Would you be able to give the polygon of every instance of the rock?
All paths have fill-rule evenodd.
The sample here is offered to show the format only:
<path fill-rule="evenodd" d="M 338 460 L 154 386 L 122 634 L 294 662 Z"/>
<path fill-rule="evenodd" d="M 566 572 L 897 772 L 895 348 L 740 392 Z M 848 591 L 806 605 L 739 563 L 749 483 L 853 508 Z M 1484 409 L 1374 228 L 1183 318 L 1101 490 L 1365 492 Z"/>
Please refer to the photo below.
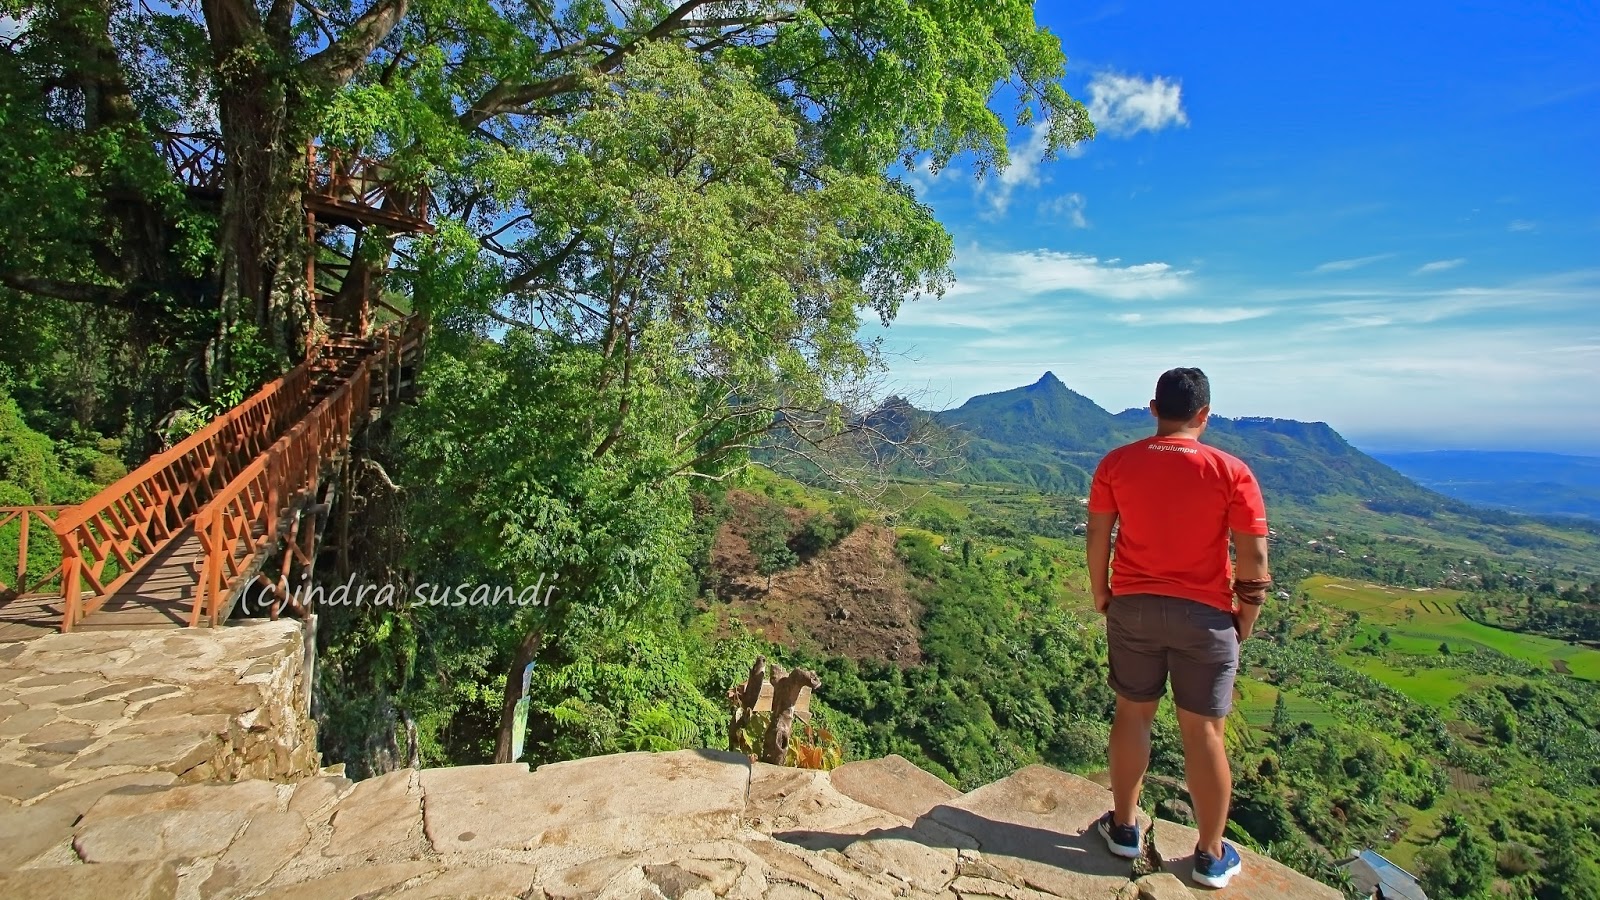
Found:
<path fill-rule="evenodd" d="M 69 779 L 57 776 L 35 766 L 0 763 L 0 797 L 10 798 L 19 802 L 27 802 L 69 782 Z"/>
<path fill-rule="evenodd" d="M 902 818 L 913 821 L 927 815 L 932 808 L 961 796 L 961 792 L 900 756 L 892 755 L 879 759 L 848 763 L 828 773 L 832 786 L 841 793 L 861 803 L 887 811 Z"/>
<path fill-rule="evenodd" d="M 50 800 L 27 807 L 0 808 L 0 871 L 17 869 L 32 861 L 52 848 L 66 843 L 79 813 L 67 805 Z"/>
<path fill-rule="evenodd" d="M 84 814 L 101 796 L 120 788 L 162 787 L 176 782 L 176 776 L 165 772 L 148 772 L 117 775 L 81 782 L 73 786 L 57 790 L 48 796 L 47 801 L 51 803 L 59 803 L 72 809 L 76 816 Z"/>
<path fill-rule="evenodd" d="M 1019 887 L 1005 882 L 968 876 L 956 878 L 949 889 L 962 900 L 1050 900 L 1049 896 L 1026 887 Z"/>
<path fill-rule="evenodd" d="M 333 831 L 324 856 L 368 855 L 392 847 L 398 847 L 413 843 L 421 833 L 421 810 L 419 798 L 402 795 L 396 798 L 371 800 L 361 803 L 354 793 L 339 804 L 332 818 Z"/>
<path fill-rule="evenodd" d="M 326 810 L 336 801 L 350 792 L 353 786 L 351 781 L 341 776 L 325 776 L 310 779 L 297 785 L 288 806 L 289 810 L 298 812 L 313 821 L 324 821 L 327 817 L 318 815 Z"/>
<path fill-rule="evenodd" d="M 454 868 L 441 873 L 435 878 L 384 896 L 388 898 L 404 898 L 408 900 L 518 900 L 528 895 L 540 873 L 538 867 L 517 863 L 497 863 L 489 866 Z"/>
<path fill-rule="evenodd" d="M 1141 877 L 1136 883 L 1139 900 L 1195 900 L 1195 895 L 1172 873 L 1162 872 Z"/>
<path fill-rule="evenodd" d="M 270 811 L 257 814 L 248 824 L 244 832 L 219 859 L 210 876 L 200 888 L 202 898 L 238 896 L 262 884 L 303 850 L 311 836 L 305 820 L 298 812 Z"/>
<path fill-rule="evenodd" d="M 22 736 L 19 740 L 24 745 L 38 745 L 66 741 L 87 740 L 93 736 L 93 727 L 82 723 L 63 721 L 57 721 Z"/>
<path fill-rule="evenodd" d="M 120 700 L 101 700 L 68 709 L 61 710 L 60 714 L 64 717 L 83 722 L 100 722 L 116 720 L 124 717 L 127 709 L 127 704 Z"/>
<path fill-rule="evenodd" d="M 671 863 L 647 865 L 642 867 L 644 878 L 669 900 L 682 900 L 685 894 L 696 889 L 702 889 L 710 882 L 705 878 Z"/>
<path fill-rule="evenodd" d="M 1169 799 L 1161 802 L 1157 808 L 1157 812 L 1160 817 L 1180 824 L 1193 825 L 1195 821 L 1192 807 L 1186 802 L 1176 799 Z"/>
<path fill-rule="evenodd" d="M 178 883 L 176 867 L 169 861 L 115 864 L 87 865 L 31 869 L 14 872 L 0 872 L 0 895 L 10 900 L 58 900 L 62 898 L 117 898 L 121 900 L 167 900 L 176 896 Z"/>
<path fill-rule="evenodd" d="M 1109 793 L 1088 780 L 1036 764 L 933 809 L 930 815 L 937 821 L 976 839 L 986 861 L 1019 882 L 1048 893 L 1085 900 L 1113 900 L 1129 878 L 1128 861 L 1112 856 L 1097 835 L 1092 833 L 1093 822 L 1109 807 Z"/>
<path fill-rule="evenodd" d="M 52 708 L 29 709 L 20 707 L 0 721 L 0 738 L 13 737 L 27 733 L 56 721 L 58 712 Z"/>
<path fill-rule="evenodd" d="M 357 897 L 376 896 L 384 890 L 430 872 L 438 868 L 436 863 L 410 861 L 397 863 L 352 867 L 324 876 L 284 886 L 276 886 L 260 896 L 260 900 L 352 900 Z"/>
<path fill-rule="evenodd" d="M 143 768 L 153 768 L 180 775 L 210 758 L 218 748 L 219 744 L 215 735 L 178 732 L 131 736 L 104 743 L 101 748 L 79 757 L 70 765 L 71 769 L 95 767 L 129 766 Z"/>
<path fill-rule="evenodd" d="M 1244 848 L 1238 848 L 1243 860 L 1243 870 L 1232 879 L 1228 888 L 1221 891 L 1205 890 L 1198 892 L 1232 900 L 1341 900 L 1342 894 L 1336 889 L 1322 884 Z M 1192 883 L 1193 851 L 1198 841 L 1198 832 L 1187 826 L 1161 820 L 1155 829 L 1156 846 L 1162 856 L 1164 870 L 1176 876 L 1182 885 Z"/>
<path fill-rule="evenodd" d="M 730 836 L 739 829 L 749 777 L 749 759 L 739 754 L 689 750 L 658 754 L 643 752 L 549 764 L 528 775 L 514 766 L 470 767 L 422 771 L 426 836 L 439 853 L 552 846 L 580 847 L 595 857 L 669 843 L 684 843 Z"/>
<path fill-rule="evenodd" d="M 123 862 L 146 860 L 171 860 L 182 864 L 192 860 L 221 853 L 250 820 L 249 814 L 244 812 L 165 810 L 79 826 L 72 844 L 81 859 L 90 863 Z"/>

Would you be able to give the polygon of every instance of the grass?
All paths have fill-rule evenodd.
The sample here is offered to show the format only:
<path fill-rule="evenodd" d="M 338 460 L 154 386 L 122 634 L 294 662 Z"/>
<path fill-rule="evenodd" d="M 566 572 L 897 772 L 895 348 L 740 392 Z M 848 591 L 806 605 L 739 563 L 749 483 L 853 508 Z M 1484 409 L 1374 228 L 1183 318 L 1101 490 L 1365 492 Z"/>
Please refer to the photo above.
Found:
<path fill-rule="evenodd" d="M 1458 669 L 1420 667 L 1413 670 L 1397 668 L 1381 659 L 1346 656 L 1341 658 L 1342 664 L 1365 674 L 1405 694 L 1413 700 L 1441 709 L 1447 708 L 1457 696 L 1483 686 L 1493 680 L 1479 677 Z"/>
<path fill-rule="evenodd" d="M 1438 655 L 1440 644 L 1447 644 L 1454 650 L 1489 649 L 1552 671 L 1555 659 L 1564 662 L 1574 677 L 1600 681 L 1600 651 L 1536 635 L 1526 635 L 1489 626 L 1468 619 L 1455 609 L 1462 592 L 1446 589 L 1412 589 L 1389 587 L 1323 576 L 1313 576 L 1304 580 L 1301 586 L 1312 598 L 1340 609 L 1359 613 L 1363 623 L 1390 633 L 1389 651 L 1410 655 Z M 1432 703 L 1432 699 L 1416 696 L 1419 701 Z M 1424 692 L 1434 690 L 1426 685 L 1418 685 Z M 1390 683 L 1375 672 L 1368 673 Z"/>
<path fill-rule="evenodd" d="M 1278 687 L 1241 674 L 1235 681 L 1235 705 L 1251 728 L 1263 730 L 1270 728 L 1279 691 Z M 1308 722 L 1320 728 L 1335 723 L 1337 716 L 1317 701 L 1284 691 L 1286 713 L 1292 722 Z"/>

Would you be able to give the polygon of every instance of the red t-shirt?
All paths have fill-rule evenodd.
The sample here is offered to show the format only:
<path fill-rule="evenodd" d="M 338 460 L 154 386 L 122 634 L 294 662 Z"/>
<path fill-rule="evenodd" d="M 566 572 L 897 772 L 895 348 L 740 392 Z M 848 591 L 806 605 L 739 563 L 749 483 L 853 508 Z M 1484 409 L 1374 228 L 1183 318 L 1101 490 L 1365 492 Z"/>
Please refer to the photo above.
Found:
<path fill-rule="evenodd" d="M 1229 610 L 1233 609 L 1229 530 L 1256 535 L 1268 534 L 1265 506 L 1258 483 L 1247 465 L 1232 455 L 1185 436 L 1151 437 L 1111 450 L 1096 469 L 1087 506 L 1092 513 L 1117 513 L 1119 521 L 1111 585 L 1113 595 L 1146 593 L 1183 598 Z"/>

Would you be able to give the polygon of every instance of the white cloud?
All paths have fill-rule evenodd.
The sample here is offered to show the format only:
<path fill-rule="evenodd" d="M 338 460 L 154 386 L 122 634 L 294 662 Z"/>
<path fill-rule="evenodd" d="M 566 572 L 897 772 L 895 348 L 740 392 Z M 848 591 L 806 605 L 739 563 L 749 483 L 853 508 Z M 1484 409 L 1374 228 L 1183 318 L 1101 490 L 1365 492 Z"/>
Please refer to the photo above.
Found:
<path fill-rule="evenodd" d="M 1463 258 L 1452 259 L 1429 262 L 1417 268 L 1413 274 L 1422 275 L 1451 270 L 1460 266 L 1467 261 Z"/>
<path fill-rule="evenodd" d="M 1007 167 L 979 186 L 980 192 L 987 189 L 990 211 L 985 214 L 986 218 L 997 218 L 1006 214 L 1013 192 L 1019 187 L 1038 187 L 1042 182 L 1041 164 L 1049 144 L 1049 122 L 1041 122 L 1032 129 L 1027 138 L 1021 145 L 1008 148 L 1009 163 Z"/>
<path fill-rule="evenodd" d="M 1039 207 L 1039 212 L 1049 219 L 1055 221 L 1064 221 L 1076 228 L 1088 228 L 1089 224 L 1085 214 L 1086 200 L 1080 193 L 1070 193 L 1042 202 Z"/>
<path fill-rule="evenodd" d="M 1362 257 L 1329 261 L 1316 266 L 1312 271 L 1316 274 L 1349 271 L 1380 261 L 1393 257 L 1394 253 L 1387 253 Z"/>
<path fill-rule="evenodd" d="M 1188 124 L 1188 117 L 1182 106 L 1181 86 L 1177 81 L 1159 77 L 1149 79 L 1101 72 L 1093 78 L 1089 86 L 1089 115 L 1098 132 L 1110 136 L 1129 136 L 1140 131 L 1158 131 L 1166 127 Z"/>
<path fill-rule="evenodd" d="M 1094 256 L 1045 250 L 995 253 L 974 247 L 958 254 L 955 264 L 957 280 L 949 295 L 996 294 L 1011 296 L 1033 296 L 1061 292 L 1075 292 L 1111 300 L 1162 300 L 1180 295 L 1190 290 L 1192 272 L 1161 262 L 1121 265 L 1119 259 L 1102 260 Z"/>
<path fill-rule="evenodd" d="M 1530 232 L 1536 230 L 1537 223 L 1527 220 L 1518 219 L 1512 221 L 1508 226 L 1508 230 L 1514 232 Z"/>
<path fill-rule="evenodd" d="M 1229 307 L 1225 308 L 1188 308 L 1152 313 L 1130 313 L 1113 316 L 1116 321 L 1132 325 L 1210 325 L 1234 323 L 1263 317 L 1272 314 L 1274 310 L 1270 308 Z"/>

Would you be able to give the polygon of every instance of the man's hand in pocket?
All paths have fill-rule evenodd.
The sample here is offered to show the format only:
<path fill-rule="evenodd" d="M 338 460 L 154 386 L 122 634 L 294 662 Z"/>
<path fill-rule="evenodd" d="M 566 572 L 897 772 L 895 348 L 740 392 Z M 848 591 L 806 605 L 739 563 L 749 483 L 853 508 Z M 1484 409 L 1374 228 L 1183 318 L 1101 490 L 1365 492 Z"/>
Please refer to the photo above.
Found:
<path fill-rule="evenodd" d="M 1249 638 L 1252 634 L 1262 606 L 1239 603 L 1236 603 L 1234 618 L 1237 632 L 1241 642 Z"/>

